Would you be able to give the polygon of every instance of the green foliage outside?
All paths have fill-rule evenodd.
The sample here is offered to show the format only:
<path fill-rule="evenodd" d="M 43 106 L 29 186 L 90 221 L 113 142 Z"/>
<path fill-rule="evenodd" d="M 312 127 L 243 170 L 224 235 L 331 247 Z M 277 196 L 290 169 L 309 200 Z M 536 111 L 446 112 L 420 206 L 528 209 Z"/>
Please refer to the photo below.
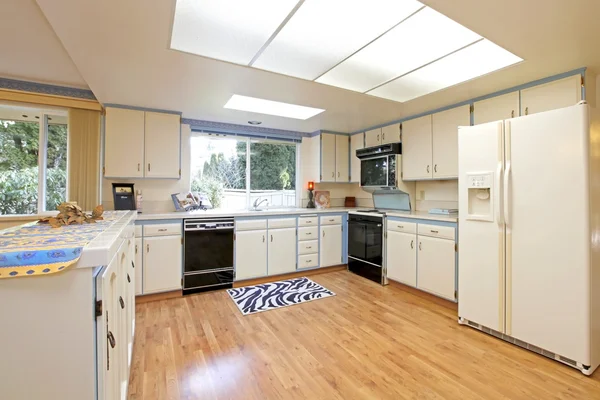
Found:
<path fill-rule="evenodd" d="M 0 214 L 29 214 L 38 212 L 37 206 L 38 188 L 39 123 L 0 120 Z M 56 206 L 66 200 L 67 162 L 67 125 L 49 125 L 48 133 L 46 191 L 46 210 L 55 210 Z"/>

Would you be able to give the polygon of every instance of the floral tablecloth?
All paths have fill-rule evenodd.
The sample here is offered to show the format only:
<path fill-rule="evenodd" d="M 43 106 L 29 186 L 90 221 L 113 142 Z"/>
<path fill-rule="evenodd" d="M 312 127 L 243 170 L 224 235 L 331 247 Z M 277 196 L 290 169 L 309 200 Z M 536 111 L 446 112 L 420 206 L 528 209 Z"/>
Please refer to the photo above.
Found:
<path fill-rule="evenodd" d="M 59 228 L 53 228 L 47 224 L 30 223 L 17 228 L 4 231 L 0 231 L 0 279 L 50 274 L 62 271 L 66 269 L 77 262 L 85 245 L 110 226 L 119 217 L 112 213 L 104 213 L 104 220 L 88 224 L 63 226 Z"/>

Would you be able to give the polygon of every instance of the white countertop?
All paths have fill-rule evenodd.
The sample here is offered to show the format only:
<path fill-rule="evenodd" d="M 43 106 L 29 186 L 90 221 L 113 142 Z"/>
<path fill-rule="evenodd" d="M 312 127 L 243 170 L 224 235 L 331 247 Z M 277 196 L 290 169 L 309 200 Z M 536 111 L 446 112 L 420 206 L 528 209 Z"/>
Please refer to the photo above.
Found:
<path fill-rule="evenodd" d="M 137 215 L 137 220 L 144 221 L 171 219 L 195 218 L 207 216 L 210 217 L 246 217 L 251 216 L 255 217 L 262 216 L 271 216 L 292 214 L 295 215 L 311 215 L 323 213 L 330 213 L 349 212 L 361 210 L 365 210 L 365 207 L 356 207 L 352 208 L 342 207 L 334 207 L 326 209 L 288 208 L 281 208 L 267 209 L 263 211 L 233 210 L 214 210 L 183 212 L 151 213 L 142 213 Z M 457 222 L 459 216 L 455 215 L 448 216 L 444 215 L 429 214 L 427 211 L 413 211 L 409 212 L 397 211 L 386 211 L 387 216 L 421 219 L 451 222 Z"/>

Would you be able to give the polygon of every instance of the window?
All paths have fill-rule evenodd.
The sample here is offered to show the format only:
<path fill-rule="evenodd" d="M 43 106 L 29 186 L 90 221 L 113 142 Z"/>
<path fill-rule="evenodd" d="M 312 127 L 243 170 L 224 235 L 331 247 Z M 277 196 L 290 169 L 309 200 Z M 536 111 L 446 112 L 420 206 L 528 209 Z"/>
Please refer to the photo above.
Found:
<path fill-rule="evenodd" d="M 295 143 L 239 138 L 199 135 L 191 137 L 191 191 L 203 193 L 209 200 L 214 208 L 233 209 L 244 209 L 252 207 L 254 203 L 262 200 L 261 208 L 268 207 L 296 207 L 296 159 L 297 147 Z"/>
<path fill-rule="evenodd" d="M 67 190 L 67 113 L 55 110 L 50 112 L 27 107 L 8 105 L 0 105 L 0 215 L 29 214 L 55 210 L 57 205 L 66 200 Z"/>

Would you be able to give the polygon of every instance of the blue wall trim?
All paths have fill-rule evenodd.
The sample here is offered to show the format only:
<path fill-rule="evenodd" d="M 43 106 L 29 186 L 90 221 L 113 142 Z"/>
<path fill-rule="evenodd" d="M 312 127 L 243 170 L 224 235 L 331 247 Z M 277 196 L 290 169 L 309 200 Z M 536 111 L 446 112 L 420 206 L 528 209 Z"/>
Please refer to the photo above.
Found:
<path fill-rule="evenodd" d="M 186 124 L 190 125 L 192 131 L 198 132 L 217 133 L 267 138 L 291 139 L 295 141 L 300 141 L 304 137 L 308 137 L 309 133 L 303 132 L 284 130 L 254 126 L 250 126 L 219 122 L 182 118 L 182 124 Z"/>
<path fill-rule="evenodd" d="M 25 81 L 4 78 L 0 78 L 0 89 L 5 89 L 23 91 L 27 92 L 76 98 L 96 101 L 96 98 L 91 90 L 62 86 Z"/>
<path fill-rule="evenodd" d="M 135 106 L 123 105 L 119 104 L 107 103 L 108 104 L 103 104 L 104 107 L 109 107 L 125 109 L 141 111 L 155 112 L 160 113 L 165 113 L 169 114 L 182 115 L 182 112 L 170 110 L 157 109 L 151 108 L 139 107 Z"/>
<path fill-rule="evenodd" d="M 586 67 L 577 69 L 573 70 L 534 81 L 524 84 L 512 87 L 492 93 L 449 105 L 435 109 L 405 117 L 395 120 L 350 133 L 350 135 L 360 134 L 369 130 L 379 128 L 417 118 L 465 105 L 469 105 L 475 102 L 503 95 L 511 92 L 518 91 L 543 84 L 575 75 L 585 75 Z"/>

